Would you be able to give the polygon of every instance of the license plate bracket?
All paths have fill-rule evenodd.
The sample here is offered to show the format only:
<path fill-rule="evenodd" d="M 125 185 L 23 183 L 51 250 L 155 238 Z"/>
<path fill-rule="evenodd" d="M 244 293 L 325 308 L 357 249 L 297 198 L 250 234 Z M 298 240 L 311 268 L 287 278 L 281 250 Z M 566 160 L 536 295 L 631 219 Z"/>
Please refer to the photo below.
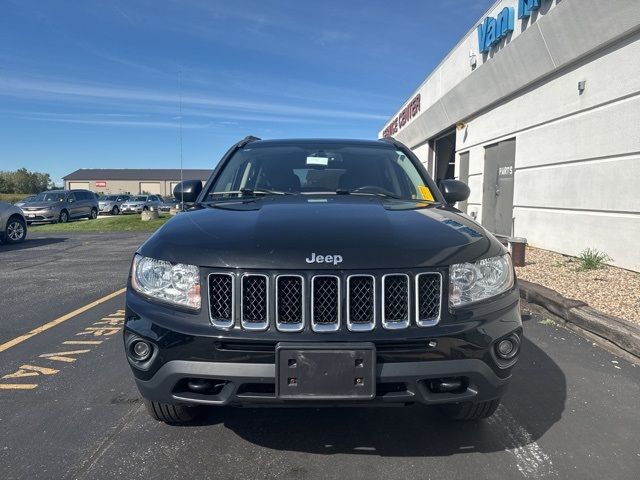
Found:
<path fill-rule="evenodd" d="M 366 400 L 375 398 L 376 368 L 376 352 L 374 343 L 363 342 L 361 343 L 279 343 L 276 348 L 276 393 L 279 399 L 296 400 Z"/>

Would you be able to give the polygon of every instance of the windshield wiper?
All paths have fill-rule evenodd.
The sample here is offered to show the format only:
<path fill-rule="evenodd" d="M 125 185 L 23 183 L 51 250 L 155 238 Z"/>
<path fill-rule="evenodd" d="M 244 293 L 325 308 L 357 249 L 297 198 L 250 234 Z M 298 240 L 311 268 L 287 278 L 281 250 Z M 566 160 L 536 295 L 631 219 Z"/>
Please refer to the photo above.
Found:
<path fill-rule="evenodd" d="M 223 200 L 226 198 L 212 198 L 210 197 L 218 196 L 222 197 L 228 195 L 236 195 L 244 197 L 254 197 L 258 195 L 293 195 L 293 192 L 287 192 L 274 190 L 262 189 L 256 189 L 244 188 L 244 189 L 228 191 L 211 192 L 207 194 L 207 202 Z"/>
<path fill-rule="evenodd" d="M 336 194 L 341 195 L 372 195 L 401 200 L 404 199 L 386 190 L 381 188 L 369 189 L 365 187 L 361 187 L 353 190 L 341 189 L 336 189 Z"/>

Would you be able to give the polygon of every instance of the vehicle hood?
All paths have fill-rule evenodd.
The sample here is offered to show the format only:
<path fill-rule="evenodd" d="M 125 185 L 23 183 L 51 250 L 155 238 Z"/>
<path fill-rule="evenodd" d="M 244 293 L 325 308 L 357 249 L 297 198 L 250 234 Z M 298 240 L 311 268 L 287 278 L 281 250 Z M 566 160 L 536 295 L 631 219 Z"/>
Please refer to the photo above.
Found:
<path fill-rule="evenodd" d="M 358 269 L 436 267 L 497 255 L 505 251 L 504 247 L 471 218 L 453 209 L 440 207 L 422 202 L 389 200 L 370 196 L 334 196 L 322 198 L 297 195 L 289 197 L 267 197 L 252 201 L 224 203 L 216 207 L 206 207 L 179 214 L 168 222 L 141 246 L 139 252 L 143 255 L 179 263 L 185 263 L 208 267 L 274 269 Z M 342 257 L 342 263 L 308 263 L 314 254 Z"/>
<path fill-rule="evenodd" d="M 123 205 L 132 206 L 134 206 L 135 207 L 144 205 L 147 202 L 124 202 Z"/>

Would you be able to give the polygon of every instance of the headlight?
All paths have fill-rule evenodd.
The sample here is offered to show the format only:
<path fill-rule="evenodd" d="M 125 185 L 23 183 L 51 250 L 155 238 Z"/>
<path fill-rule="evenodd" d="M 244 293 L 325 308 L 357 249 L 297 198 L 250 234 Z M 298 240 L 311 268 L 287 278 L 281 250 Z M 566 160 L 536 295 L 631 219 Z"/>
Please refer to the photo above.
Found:
<path fill-rule="evenodd" d="M 136 255 L 133 262 L 132 275 L 132 287 L 138 292 L 161 301 L 196 309 L 201 307 L 200 282 L 199 270 L 197 266 L 182 264 L 175 264 L 162 260 Z"/>
<path fill-rule="evenodd" d="M 480 260 L 474 263 L 464 263 L 451 265 L 449 279 L 449 302 L 451 307 L 455 308 L 490 298 L 506 291 L 514 286 L 514 274 L 510 255 L 504 255 Z"/>

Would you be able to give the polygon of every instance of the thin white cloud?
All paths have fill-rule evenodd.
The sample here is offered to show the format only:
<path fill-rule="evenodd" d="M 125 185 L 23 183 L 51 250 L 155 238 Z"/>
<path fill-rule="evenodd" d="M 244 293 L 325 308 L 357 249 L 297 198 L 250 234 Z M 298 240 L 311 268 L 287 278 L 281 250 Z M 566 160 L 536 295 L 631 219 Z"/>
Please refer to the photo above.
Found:
<path fill-rule="evenodd" d="M 80 101 L 91 99 L 115 101 L 124 106 L 130 102 L 159 104 L 176 104 L 180 101 L 177 92 L 145 90 L 127 87 L 116 87 L 97 84 L 80 83 L 22 78 L 5 78 L 0 80 L 0 96 L 28 98 L 32 100 L 36 98 L 59 101 L 73 99 Z M 304 118 L 326 118 L 343 119 L 386 120 L 386 116 L 373 113 L 280 103 L 254 101 L 208 96 L 193 92 L 182 95 L 182 104 L 194 107 L 210 107 L 242 112 L 258 113 L 276 115 L 292 115 Z"/>

